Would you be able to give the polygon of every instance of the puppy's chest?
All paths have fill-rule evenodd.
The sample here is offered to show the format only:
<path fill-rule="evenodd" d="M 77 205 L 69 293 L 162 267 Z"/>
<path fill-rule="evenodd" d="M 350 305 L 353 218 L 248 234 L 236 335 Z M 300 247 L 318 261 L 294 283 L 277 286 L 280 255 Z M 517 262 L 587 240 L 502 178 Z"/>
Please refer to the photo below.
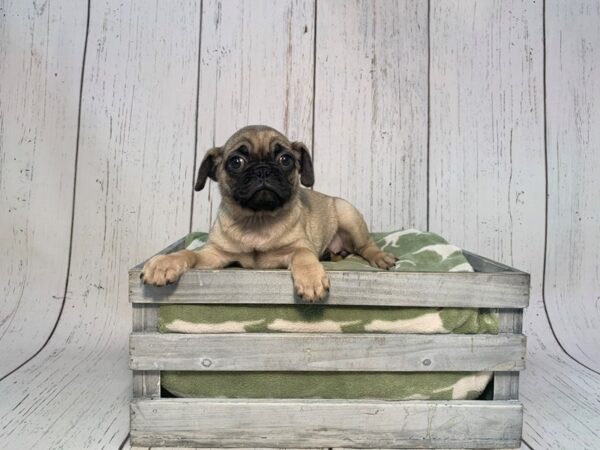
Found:
<path fill-rule="evenodd" d="M 279 247 L 281 247 L 281 242 L 274 236 L 267 234 L 264 235 L 252 233 L 246 233 L 239 236 L 237 240 L 237 245 L 240 253 L 258 253 L 269 252 L 275 250 Z"/>
<path fill-rule="evenodd" d="M 236 254 L 236 258 L 243 267 L 250 268 L 276 268 L 287 267 L 293 250 L 290 242 L 280 237 L 250 233 L 239 236 L 232 250 Z"/>

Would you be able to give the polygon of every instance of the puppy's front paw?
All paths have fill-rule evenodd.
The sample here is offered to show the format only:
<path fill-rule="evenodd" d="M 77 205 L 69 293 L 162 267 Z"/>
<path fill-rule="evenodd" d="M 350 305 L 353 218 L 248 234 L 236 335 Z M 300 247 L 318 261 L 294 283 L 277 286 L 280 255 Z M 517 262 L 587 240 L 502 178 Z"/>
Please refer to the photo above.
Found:
<path fill-rule="evenodd" d="M 395 261 L 396 263 L 397 258 L 391 254 L 379 250 L 367 259 L 371 266 L 376 267 L 382 269 L 389 269 L 395 266 Z"/>
<path fill-rule="evenodd" d="M 176 281 L 188 268 L 186 260 L 178 255 L 157 255 L 152 258 L 145 264 L 140 277 L 144 283 L 151 284 L 157 286 L 162 286 Z"/>
<path fill-rule="evenodd" d="M 329 277 L 320 263 L 315 265 L 297 267 L 292 273 L 296 294 L 304 300 L 311 303 L 321 300 L 328 294 L 330 287 Z"/>

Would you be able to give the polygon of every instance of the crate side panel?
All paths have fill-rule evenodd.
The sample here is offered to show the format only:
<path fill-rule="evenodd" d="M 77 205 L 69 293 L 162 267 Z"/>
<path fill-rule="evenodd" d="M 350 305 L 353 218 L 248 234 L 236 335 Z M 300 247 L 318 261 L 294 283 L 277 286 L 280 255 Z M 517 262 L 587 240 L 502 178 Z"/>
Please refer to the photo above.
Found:
<path fill-rule="evenodd" d="M 132 419 L 131 438 L 133 445 L 219 447 L 285 447 L 417 448 L 507 448 L 520 446 L 522 407 L 518 402 L 457 401 L 453 402 L 415 402 L 292 400 L 248 400 L 164 399 L 133 401 L 131 409 Z"/>
<path fill-rule="evenodd" d="M 324 303 L 341 305 L 467 307 L 504 308 L 522 308 L 527 306 L 529 297 L 529 275 L 522 273 L 420 273 L 330 271 L 331 291 Z M 184 274 L 179 281 L 171 285 L 158 287 L 143 284 L 139 278 L 140 270 L 130 270 L 129 289 L 130 301 L 134 303 L 165 303 L 292 304 L 302 301 L 294 296 L 290 272 L 286 270 L 192 270 Z"/>
<path fill-rule="evenodd" d="M 499 371 L 494 374 L 494 389 L 493 396 L 494 400 L 516 400 L 519 396 L 519 373 L 514 371 Z M 499 331 L 507 333 L 522 333 L 523 311 L 518 309 L 499 310 Z"/>
<path fill-rule="evenodd" d="M 525 337 L 517 334 L 485 335 L 434 335 L 400 334 L 288 333 L 189 334 L 133 333 L 130 339 L 130 367 L 137 370 L 199 370 L 222 371 L 259 371 L 263 370 L 286 371 L 457 371 L 515 371 L 524 368 L 525 350 Z"/>

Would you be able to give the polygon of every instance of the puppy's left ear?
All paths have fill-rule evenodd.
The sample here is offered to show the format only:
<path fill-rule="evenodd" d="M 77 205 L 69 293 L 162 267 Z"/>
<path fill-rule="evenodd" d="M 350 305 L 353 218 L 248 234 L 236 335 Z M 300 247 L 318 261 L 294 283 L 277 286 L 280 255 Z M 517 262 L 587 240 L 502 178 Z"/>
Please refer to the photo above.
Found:
<path fill-rule="evenodd" d="M 301 142 L 292 142 L 291 147 L 301 153 L 300 162 L 300 173 L 301 177 L 300 180 L 302 184 L 306 187 L 312 187 L 314 184 L 314 171 L 312 162 L 310 154 L 305 144 Z"/>
<path fill-rule="evenodd" d="M 217 167 L 221 160 L 222 156 L 222 148 L 218 147 L 214 147 L 209 150 L 206 154 L 199 168 L 198 173 L 197 179 L 195 185 L 195 191 L 199 191 L 203 189 L 206 183 L 207 178 L 217 181 L 216 171 Z"/>

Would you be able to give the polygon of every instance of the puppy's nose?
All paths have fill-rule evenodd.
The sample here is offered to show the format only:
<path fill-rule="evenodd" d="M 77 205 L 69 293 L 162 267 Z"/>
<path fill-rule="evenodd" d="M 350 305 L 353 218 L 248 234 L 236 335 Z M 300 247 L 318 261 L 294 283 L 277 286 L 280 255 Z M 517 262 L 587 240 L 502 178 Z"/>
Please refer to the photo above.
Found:
<path fill-rule="evenodd" d="M 270 177 L 271 173 L 271 169 L 269 166 L 265 165 L 260 165 L 256 167 L 254 172 L 256 176 L 258 179 L 263 181 Z"/>

